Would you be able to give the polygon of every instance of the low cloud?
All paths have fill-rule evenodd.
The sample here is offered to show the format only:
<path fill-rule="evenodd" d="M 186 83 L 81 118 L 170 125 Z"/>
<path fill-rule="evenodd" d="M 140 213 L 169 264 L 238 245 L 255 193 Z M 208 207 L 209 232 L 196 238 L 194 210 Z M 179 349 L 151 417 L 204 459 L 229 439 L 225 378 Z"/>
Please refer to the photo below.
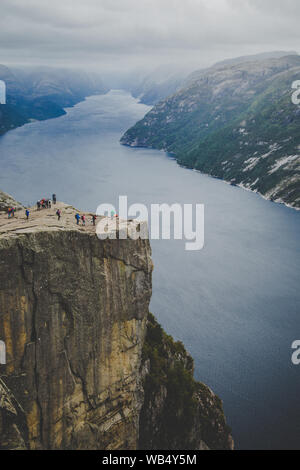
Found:
<path fill-rule="evenodd" d="M 300 29 L 298 23 L 300 15 L 300 0 L 208 0 L 107 0 L 51 0 L 1 0 L 0 33 L 0 63 L 11 64 L 33 64 L 86 67 L 100 70 L 106 68 L 119 69 L 141 67 L 154 67 L 166 63 L 191 64 L 195 67 L 208 65 L 218 60 L 244 54 L 275 50 L 300 50 Z"/>

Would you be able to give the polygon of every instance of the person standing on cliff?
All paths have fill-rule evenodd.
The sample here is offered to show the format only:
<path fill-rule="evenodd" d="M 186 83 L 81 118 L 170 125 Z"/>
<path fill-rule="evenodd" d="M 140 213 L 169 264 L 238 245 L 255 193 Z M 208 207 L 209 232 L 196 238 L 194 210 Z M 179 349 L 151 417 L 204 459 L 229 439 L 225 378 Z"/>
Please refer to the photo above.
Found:
<path fill-rule="evenodd" d="M 57 217 L 58 217 L 58 221 L 60 221 L 61 217 L 61 211 L 59 208 L 56 213 Z"/>
<path fill-rule="evenodd" d="M 29 217 L 30 213 L 28 209 L 26 209 L 25 213 L 27 221 L 28 219 L 29 221 Z"/>
<path fill-rule="evenodd" d="M 82 215 L 81 219 L 82 221 L 84 227 L 85 225 L 86 219 L 85 215 Z"/>
<path fill-rule="evenodd" d="M 77 213 L 75 216 L 75 217 L 77 224 L 78 225 L 79 225 L 80 217 L 81 216 Z"/>
<path fill-rule="evenodd" d="M 98 216 L 94 215 L 93 214 L 92 219 L 93 226 L 95 226 L 97 217 Z"/>
<path fill-rule="evenodd" d="M 55 205 L 57 201 L 56 194 L 53 194 L 52 197 L 53 204 Z"/>

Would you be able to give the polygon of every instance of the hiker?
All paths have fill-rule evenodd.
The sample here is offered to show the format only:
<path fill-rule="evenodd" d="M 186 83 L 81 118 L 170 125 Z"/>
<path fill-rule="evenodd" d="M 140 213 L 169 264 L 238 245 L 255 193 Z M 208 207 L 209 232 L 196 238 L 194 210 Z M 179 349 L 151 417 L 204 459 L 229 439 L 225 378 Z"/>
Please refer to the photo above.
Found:
<path fill-rule="evenodd" d="M 52 206 L 50 198 L 48 201 L 48 208 L 51 209 L 51 204 Z"/>
<path fill-rule="evenodd" d="M 61 211 L 59 208 L 56 212 L 57 218 L 58 216 L 58 221 L 60 221 L 61 217 Z"/>
<path fill-rule="evenodd" d="M 77 220 L 77 225 L 79 225 L 80 219 L 80 215 L 77 213 L 75 216 L 76 222 Z"/>
<path fill-rule="evenodd" d="M 11 218 L 12 213 L 12 209 L 10 208 L 8 208 L 8 218 Z"/>
<path fill-rule="evenodd" d="M 16 207 L 15 209 L 14 206 L 11 210 L 12 217 L 14 218 L 15 216 Z"/>
<path fill-rule="evenodd" d="M 37 210 L 39 211 L 41 208 L 41 201 L 37 201 Z"/>
<path fill-rule="evenodd" d="M 57 201 L 56 194 L 53 194 L 52 197 L 53 204 L 55 205 Z"/>
<path fill-rule="evenodd" d="M 29 217 L 30 213 L 28 209 L 26 209 L 26 212 L 25 212 L 27 220 L 29 220 Z"/>
<path fill-rule="evenodd" d="M 82 215 L 81 218 L 83 225 L 84 227 L 85 225 L 86 219 L 85 215 Z"/>
<path fill-rule="evenodd" d="M 94 215 L 93 214 L 92 219 L 93 226 L 95 226 L 96 221 L 97 217 L 98 216 Z"/>

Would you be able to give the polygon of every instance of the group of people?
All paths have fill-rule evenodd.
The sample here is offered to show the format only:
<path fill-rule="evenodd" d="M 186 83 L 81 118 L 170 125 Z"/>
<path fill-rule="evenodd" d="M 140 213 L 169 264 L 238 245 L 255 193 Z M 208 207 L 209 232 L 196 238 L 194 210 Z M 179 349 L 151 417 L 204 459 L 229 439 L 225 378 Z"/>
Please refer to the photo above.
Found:
<path fill-rule="evenodd" d="M 42 198 L 42 199 L 37 201 L 37 209 L 38 211 L 42 209 L 49 209 L 52 207 L 52 203 L 55 204 L 56 204 L 57 200 L 56 198 L 56 194 L 53 194 L 52 196 L 52 200 L 48 198 Z M 30 212 L 31 211 L 27 208 L 25 211 L 26 220 L 29 220 Z M 61 216 L 61 212 L 59 209 L 56 213 L 56 216 L 57 214 L 59 221 Z"/>
<path fill-rule="evenodd" d="M 51 208 L 53 203 L 55 205 L 57 201 L 56 196 L 54 193 L 52 196 L 52 200 L 50 199 L 44 198 L 38 201 L 37 202 L 37 209 L 38 211 L 42 209 L 47 209 Z M 76 224 L 80 226 L 80 221 L 84 227 L 85 225 L 86 227 L 86 218 L 85 214 L 81 215 L 77 212 L 75 216 Z M 15 216 L 16 208 L 9 208 L 8 211 L 8 218 L 14 217 Z M 58 221 L 60 221 L 62 214 L 61 209 L 58 208 L 56 212 L 56 216 L 58 217 Z M 94 215 L 92 215 L 91 223 L 95 226 L 97 217 L 94 213 Z M 27 208 L 25 211 L 26 220 L 29 220 L 30 214 L 30 210 Z"/>
<path fill-rule="evenodd" d="M 56 204 L 57 200 L 56 198 L 56 194 L 54 194 L 52 195 L 52 199 L 53 200 L 44 198 L 38 201 L 37 202 L 37 208 L 38 210 L 43 209 L 50 208 L 52 207 L 52 203 L 55 204 Z"/>
<path fill-rule="evenodd" d="M 83 226 L 87 225 L 86 224 L 86 217 L 85 215 L 81 215 L 81 217 L 79 213 L 76 213 L 75 218 L 77 225 L 80 225 L 80 221 L 81 221 Z M 92 217 L 91 221 L 95 227 L 96 224 L 97 215 L 96 217 L 96 215 L 92 215 Z"/>
<path fill-rule="evenodd" d="M 16 208 L 12 207 L 13 208 L 8 208 L 8 218 L 16 217 L 15 216 Z"/>

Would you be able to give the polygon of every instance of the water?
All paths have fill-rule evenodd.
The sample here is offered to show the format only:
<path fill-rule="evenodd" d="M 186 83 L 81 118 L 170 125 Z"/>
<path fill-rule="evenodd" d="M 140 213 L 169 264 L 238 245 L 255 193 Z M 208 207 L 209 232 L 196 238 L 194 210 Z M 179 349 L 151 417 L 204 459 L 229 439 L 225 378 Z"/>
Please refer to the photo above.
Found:
<path fill-rule="evenodd" d="M 177 163 L 162 152 L 143 149 L 132 149 L 120 146 L 119 139 L 123 132 L 145 114 L 149 108 L 140 104 L 124 91 L 113 91 L 104 96 L 92 97 L 68 111 L 67 115 L 54 120 L 30 124 L 6 134 L 0 141 L 0 188 L 13 194 L 24 203 L 33 203 L 39 198 L 56 193 L 59 199 L 85 210 L 94 210 L 102 202 L 117 204 L 118 195 L 128 195 L 129 203 L 204 203 L 206 214 L 206 248 L 200 252 L 186 252 L 182 241 L 152 241 L 153 257 L 155 266 L 153 295 L 151 310 L 171 335 L 183 341 L 195 360 L 196 377 L 209 385 L 224 401 L 225 410 L 238 448 L 300 448 L 300 368 L 291 364 L 291 343 L 300 337 L 299 242 L 300 214 L 290 209 L 265 201 L 261 197 L 192 171 L 180 168 Z"/>

